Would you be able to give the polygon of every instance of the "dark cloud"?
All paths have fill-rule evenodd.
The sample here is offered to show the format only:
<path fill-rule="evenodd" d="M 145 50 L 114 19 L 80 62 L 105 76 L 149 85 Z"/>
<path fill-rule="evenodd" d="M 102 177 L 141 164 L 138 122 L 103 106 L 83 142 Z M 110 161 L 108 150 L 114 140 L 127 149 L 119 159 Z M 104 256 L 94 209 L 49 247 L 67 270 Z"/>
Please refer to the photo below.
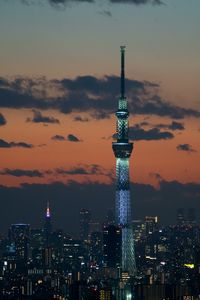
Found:
<path fill-rule="evenodd" d="M 171 125 L 170 124 L 168 128 L 172 130 L 184 130 L 185 128 L 183 123 L 173 121 Z"/>
<path fill-rule="evenodd" d="M 65 139 L 65 137 L 61 135 L 54 135 L 54 137 L 53 135 L 51 139 L 57 141 L 64 141 Z"/>
<path fill-rule="evenodd" d="M 53 7 L 58 9 L 62 9 L 66 8 L 67 4 L 86 3 L 101 3 L 102 0 L 44 0 L 48 3 Z M 142 5 L 146 4 L 159 5 L 164 3 L 160 0 L 107 0 L 108 3 L 115 4 L 127 4 Z M 36 4 L 40 4 L 44 1 L 40 0 L 21 0 L 21 3 L 28 5 Z"/>
<path fill-rule="evenodd" d="M 90 164 L 92 165 L 79 165 L 74 167 L 70 169 L 58 168 L 55 170 L 57 174 L 64 175 L 104 175 L 110 177 L 111 180 L 113 180 L 113 171 L 111 170 L 107 170 L 100 166 L 101 165 L 94 164 Z"/>
<path fill-rule="evenodd" d="M 197 151 L 193 149 L 191 145 L 187 144 L 180 144 L 176 147 L 178 151 L 184 151 L 190 153 L 192 153 L 197 152 Z"/>
<path fill-rule="evenodd" d="M 180 122 L 172 121 L 171 124 L 153 124 L 149 122 L 145 121 L 142 122 L 138 124 L 138 125 L 142 127 L 152 127 L 160 129 L 166 129 L 174 131 L 179 130 L 185 130 L 185 128 L 184 124 Z"/>
<path fill-rule="evenodd" d="M 59 10 L 62 10 L 66 8 L 68 4 L 86 3 L 93 3 L 96 1 L 94 0 L 20 0 L 21 3 L 27 5 L 27 6 L 34 5 L 41 5 L 45 3 L 51 4 L 50 5 L 54 8 L 55 8 Z"/>
<path fill-rule="evenodd" d="M 131 100 L 131 104 L 133 112 L 134 114 L 134 107 L 136 114 L 138 114 L 157 115 L 162 117 L 167 116 L 176 119 L 181 119 L 185 117 L 195 117 L 199 118 L 200 116 L 200 112 L 192 109 L 188 109 L 176 106 L 162 99 L 157 95 L 153 95 L 149 94 L 149 98 L 142 99 L 138 101 L 138 103 L 133 104 Z"/>
<path fill-rule="evenodd" d="M 49 88 L 49 81 L 44 78 L 45 77 L 39 78 L 17 77 L 11 80 L 5 78 L 1 78 L 0 85 L 0 107 L 11 108 L 30 108 L 47 109 L 53 106 L 52 101 L 46 99 L 48 98 L 46 92 Z"/>
<path fill-rule="evenodd" d="M 0 87 L 5 87 L 9 86 L 8 80 L 2 77 L 0 77 Z"/>
<path fill-rule="evenodd" d="M 103 222 L 108 207 L 115 207 L 115 184 L 105 184 L 94 182 L 79 183 L 71 181 L 67 184 L 57 182 L 49 184 L 23 184 L 19 187 L 12 187 L 0 186 L 0 222 L 1 231 L 7 232 L 8 228 L 10 224 L 19 222 L 30 223 L 32 228 L 39 226 L 43 222 L 46 204 L 46 199 L 50 200 L 52 208 L 53 221 L 55 228 L 63 228 L 66 232 L 77 234 L 79 229 L 79 210 L 84 207 L 92 210 L 93 219 Z M 159 189 L 147 184 L 131 183 L 131 191 L 133 219 L 142 219 L 147 215 L 158 215 L 160 224 L 172 224 L 175 222 L 176 210 L 180 207 L 188 208 L 193 207 L 197 212 L 200 211 L 200 184 L 190 183 L 184 184 L 176 181 L 168 182 L 161 180 Z M 7 214 L 4 212 L 10 212 Z"/>
<path fill-rule="evenodd" d="M 59 120 L 53 117 L 46 116 L 42 115 L 40 111 L 34 110 L 33 109 L 33 114 L 34 114 L 33 118 L 27 118 L 27 122 L 42 123 L 47 123 L 58 124 L 60 123 Z"/>
<path fill-rule="evenodd" d="M 87 113 L 92 117 L 97 119 L 108 118 L 117 108 L 117 104 L 119 93 L 120 79 L 116 76 L 105 76 L 102 78 L 97 78 L 93 76 L 80 76 L 74 79 L 48 80 L 44 78 L 35 79 L 25 78 L 17 78 L 11 81 L 7 81 L 6 85 L 0 88 L 0 107 L 17 108 L 48 109 L 54 109 L 66 114 L 74 113 Z M 158 96 L 159 85 L 146 81 L 141 81 L 126 79 L 126 88 L 130 113 L 142 115 L 156 115 L 164 117 L 169 117 L 173 119 L 181 119 L 187 117 L 200 117 L 200 112 L 192 109 L 188 109 L 177 106 L 170 103 Z M 48 97 L 48 90 L 52 88 L 57 94 L 55 98 Z"/>
<path fill-rule="evenodd" d="M 91 117 L 93 117 L 93 118 L 98 120 L 103 119 L 107 119 L 109 116 L 107 112 L 105 111 L 99 111 L 97 110 L 91 113 Z"/>
<path fill-rule="evenodd" d="M 4 116 L 2 116 L 4 115 L 0 113 L 0 126 L 2 126 L 6 124 L 7 122 Z"/>
<path fill-rule="evenodd" d="M 171 132 L 165 131 L 164 132 L 160 131 L 161 130 L 157 128 L 153 128 L 149 130 L 145 130 L 138 125 L 134 126 L 129 128 L 129 137 L 131 140 L 138 141 L 144 140 L 148 141 L 157 140 L 166 140 L 174 138 L 174 136 Z M 116 133 L 115 135 L 114 133 L 113 138 L 116 139 L 117 137 Z"/>
<path fill-rule="evenodd" d="M 78 2 L 82 3 L 86 2 L 89 3 L 93 3 L 96 1 L 94 0 L 48 0 L 49 3 L 55 5 L 65 5 L 70 2 L 74 2 L 72 3 Z"/>
<path fill-rule="evenodd" d="M 160 124 L 156 125 L 157 128 L 164 129 L 168 129 L 173 131 L 178 130 L 184 130 L 185 128 L 183 123 L 177 122 L 176 121 L 172 121 L 172 123 L 170 124 Z"/>
<path fill-rule="evenodd" d="M 0 175 L 8 175 L 16 177 L 22 177 L 24 176 L 33 178 L 36 177 L 42 178 L 47 175 L 101 175 L 106 176 L 110 178 L 110 180 L 113 180 L 113 172 L 112 170 L 108 170 L 96 164 L 92 164 L 90 165 L 80 165 L 74 166 L 68 169 L 62 167 L 54 169 L 46 170 L 40 170 L 32 169 L 34 170 L 20 169 L 12 169 L 6 168 L 2 170 L 0 170 Z"/>
<path fill-rule="evenodd" d="M 145 121 L 142 122 L 138 125 L 143 126 L 150 126 L 151 124 L 149 122 Z"/>
<path fill-rule="evenodd" d="M 87 170 L 83 167 L 79 166 L 81 167 L 76 167 L 68 170 L 61 168 L 57 168 L 56 171 L 57 174 L 66 175 L 86 175 L 90 174 L 88 170 Z"/>
<path fill-rule="evenodd" d="M 119 77 L 115 76 L 107 76 L 99 79 L 92 76 L 80 76 L 73 80 L 69 79 L 64 79 L 60 81 L 56 80 L 55 83 L 63 92 L 67 93 L 67 98 L 63 99 L 60 99 L 58 106 L 60 111 L 64 113 L 68 113 L 75 111 L 89 112 L 96 119 L 108 117 L 112 114 L 117 107 L 117 103 L 118 99 L 120 82 Z M 179 119 L 186 117 L 200 117 L 200 112 L 195 110 L 182 108 L 171 104 L 158 96 L 156 91 L 159 87 L 157 84 L 146 81 L 141 81 L 126 79 L 126 88 L 129 105 L 129 109 L 131 113 L 136 114 L 156 115 L 161 116 L 167 116 L 172 118 Z"/>
<path fill-rule="evenodd" d="M 63 79 L 59 81 L 58 80 L 54 81 L 59 85 L 61 89 L 65 90 L 69 90 L 71 92 L 80 91 L 83 93 L 89 93 L 94 96 L 96 96 L 96 100 L 102 95 L 112 95 L 117 96 L 119 93 L 120 82 L 120 78 L 116 76 L 104 76 L 103 78 L 99 78 L 92 76 L 78 76 L 77 78 L 73 79 Z M 127 91 L 131 91 L 134 89 L 140 92 L 146 88 L 150 87 L 159 87 L 157 84 L 146 81 L 141 81 L 126 79 L 126 87 Z"/>
<path fill-rule="evenodd" d="M 144 4 L 142 5 L 147 4 L 160 5 L 164 3 L 160 0 L 108 0 L 112 3 L 117 4 L 132 4 L 139 5 Z"/>
<path fill-rule="evenodd" d="M 67 134 L 69 135 L 65 138 L 64 136 L 60 135 L 56 135 L 51 138 L 52 140 L 59 141 L 63 141 L 67 140 L 65 141 L 76 142 L 81 142 L 83 141 L 79 139 L 79 138 L 72 134 Z"/>
<path fill-rule="evenodd" d="M 0 139 L 0 148 L 11 148 L 15 147 L 28 148 L 33 148 L 33 145 L 32 144 L 28 144 L 24 142 L 8 142 L 2 139 Z"/>
<path fill-rule="evenodd" d="M 149 130 L 145 130 L 142 128 L 138 126 L 134 126 L 129 128 L 129 138 L 136 141 L 143 140 L 149 141 L 154 140 L 164 140 L 171 139 L 175 136 L 173 134 L 167 131 L 162 132 L 157 128 L 153 128 Z"/>
<path fill-rule="evenodd" d="M 106 10 L 103 10 L 98 13 L 106 17 L 112 17 L 112 13 L 110 11 Z"/>
<path fill-rule="evenodd" d="M 89 118 L 83 117 L 79 115 L 78 115 L 74 117 L 74 121 L 76 121 L 79 122 L 77 121 L 82 122 L 88 122 L 89 120 Z"/>
<path fill-rule="evenodd" d="M 42 172 L 38 170 L 31 170 L 15 169 L 10 169 L 6 168 L 6 169 L 0 171 L 0 175 L 8 175 L 18 177 L 26 176 L 27 177 L 42 177 L 44 176 Z"/>
<path fill-rule="evenodd" d="M 162 181 L 163 179 L 159 173 L 149 173 L 150 177 L 153 177 L 159 181 Z"/>
<path fill-rule="evenodd" d="M 79 138 L 72 134 L 70 134 L 67 136 L 67 140 L 71 142 L 81 142 L 81 140 Z"/>

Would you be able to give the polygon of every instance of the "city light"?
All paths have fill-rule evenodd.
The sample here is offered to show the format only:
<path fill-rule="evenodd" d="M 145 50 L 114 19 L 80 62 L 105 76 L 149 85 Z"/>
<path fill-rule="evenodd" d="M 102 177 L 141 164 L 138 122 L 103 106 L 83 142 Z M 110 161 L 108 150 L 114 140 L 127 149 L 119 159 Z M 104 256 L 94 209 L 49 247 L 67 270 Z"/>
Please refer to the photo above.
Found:
<path fill-rule="evenodd" d="M 190 269 L 194 269 L 195 265 L 193 264 L 184 264 L 184 266 Z"/>

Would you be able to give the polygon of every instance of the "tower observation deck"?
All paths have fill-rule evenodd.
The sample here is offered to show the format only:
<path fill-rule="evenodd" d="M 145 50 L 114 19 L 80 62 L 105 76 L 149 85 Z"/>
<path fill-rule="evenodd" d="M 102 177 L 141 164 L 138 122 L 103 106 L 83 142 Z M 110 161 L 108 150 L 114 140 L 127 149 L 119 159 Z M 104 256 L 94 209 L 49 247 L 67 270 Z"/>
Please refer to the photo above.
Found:
<path fill-rule="evenodd" d="M 115 212 L 116 219 L 116 223 L 121 227 L 122 231 L 122 239 L 121 262 L 121 268 L 123 272 L 128 272 L 131 276 L 135 275 L 136 271 L 134 245 L 133 230 L 131 224 L 131 205 L 129 177 L 129 159 L 131 155 L 133 148 L 133 143 L 130 143 L 129 140 L 128 129 L 129 131 L 128 121 L 129 113 L 127 104 L 127 100 L 125 96 L 125 46 L 121 46 L 121 94 L 118 103 L 118 109 L 116 113 L 117 121 L 117 141 L 112 143 L 113 152 L 116 158 L 116 214 Z"/>

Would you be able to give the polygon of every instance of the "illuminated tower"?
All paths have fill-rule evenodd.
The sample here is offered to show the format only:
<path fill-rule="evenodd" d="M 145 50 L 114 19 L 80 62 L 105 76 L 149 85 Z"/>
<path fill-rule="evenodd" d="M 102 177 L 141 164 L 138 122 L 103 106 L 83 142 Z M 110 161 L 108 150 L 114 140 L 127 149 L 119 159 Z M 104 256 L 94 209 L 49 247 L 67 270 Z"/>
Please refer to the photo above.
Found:
<path fill-rule="evenodd" d="M 44 233 L 45 247 L 49 247 L 51 242 L 52 225 L 51 222 L 51 215 L 49 202 L 47 202 L 47 204 L 45 216 Z"/>
<path fill-rule="evenodd" d="M 50 205 L 48 200 L 47 204 L 45 216 L 44 233 L 44 239 L 43 258 L 43 262 L 44 270 L 46 274 L 50 274 L 51 273 L 52 263 L 52 229 L 51 216 Z"/>
<path fill-rule="evenodd" d="M 125 96 L 125 74 L 124 70 L 125 60 L 125 46 L 121 46 L 121 95 L 119 99 L 118 108 L 116 113 L 117 121 L 117 142 L 113 142 L 112 146 L 116 159 L 116 223 L 121 227 L 122 231 L 122 242 L 121 261 L 121 265 L 122 271 L 127 272 L 131 275 L 135 275 L 136 269 L 134 247 L 133 230 L 131 224 L 131 204 L 129 184 L 129 159 L 131 155 L 133 147 L 133 143 L 129 143 L 128 128 L 128 121 L 129 113 L 127 105 L 127 100 Z"/>

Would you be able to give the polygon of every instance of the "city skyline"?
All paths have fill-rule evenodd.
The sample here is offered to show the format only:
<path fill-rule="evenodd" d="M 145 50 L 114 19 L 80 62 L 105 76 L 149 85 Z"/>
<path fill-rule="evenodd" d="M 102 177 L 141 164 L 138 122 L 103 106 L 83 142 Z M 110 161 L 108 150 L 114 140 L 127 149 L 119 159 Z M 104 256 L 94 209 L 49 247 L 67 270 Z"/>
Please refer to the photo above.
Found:
<path fill-rule="evenodd" d="M 146 216 L 144 220 L 136 220 L 131 224 L 134 233 L 137 271 L 131 277 L 124 269 L 121 259 L 123 227 L 114 225 L 114 220 L 112 214 L 108 213 L 107 220 L 102 228 L 96 223 L 91 222 L 91 212 L 83 208 L 80 212 L 80 234 L 79 239 L 75 239 L 61 229 L 52 228 L 51 217 L 51 207 L 47 202 L 47 208 L 44 214 L 42 226 L 36 229 L 27 224 L 10 224 L 7 235 L 0 237 L 0 271 L 1 277 L 0 296 L 4 299 L 50 299 L 76 300 L 80 298 L 87 300 L 126 300 L 130 299 L 141 300 L 182 299 L 186 298 L 199 300 L 199 278 L 200 251 L 199 244 L 200 228 L 196 221 L 195 211 L 191 209 L 185 214 L 182 208 L 178 210 L 175 225 L 160 227 L 157 216 Z"/>
<path fill-rule="evenodd" d="M 191 207 L 200 208 L 199 154 L 200 146 L 199 137 L 200 131 L 199 124 L 200 110 L 198 76 L 199 70 L 198 9 L 199 3 L 195 1 L 174 1 L 139 1 L 147 4 L 136 5 L 137 1 L 130 1 L 123 4 L 118 1 L 107 1 L 103 4 L 84 1 L 60 1 L 59 8 L 54 1 L 39 1 L 33 5 L 31 1 L 4 1 L 0 3 L 1 34 L 2 40 L 0 86 L 0 169 L 1 226 L 4 232 L 10 223 L 25 222 L 38 226 L 42 216 L 46 201 L 51 200 L 56 226 L 68 228 L 73 231 L 73 222 L 78 223 L 78 211 L 83 207 L 90 208 L 99 219 L 105 215 L 107 206 L 114 207 L 114 168 L 115 162 L 110 147 L 115 131 L 114 113 L 120 91 L 119 86 L 119 77 L 118 48 L 122 42 L 128 46 L 127 61 L 127 96 L 130 102 L 130 138 L 135 141 L 135 154 L 131 161 L 131 185 L 135 201 L 133 210 L 137 212 L 135 218 L 140 218 L 146 215 L 160 215 L 163 223 L 172 222 L 176 213 L 168 218 L 169 211 L 175 211 L 179 207 Z M 5 211 L 10 213 L 5 218 Z"/>

